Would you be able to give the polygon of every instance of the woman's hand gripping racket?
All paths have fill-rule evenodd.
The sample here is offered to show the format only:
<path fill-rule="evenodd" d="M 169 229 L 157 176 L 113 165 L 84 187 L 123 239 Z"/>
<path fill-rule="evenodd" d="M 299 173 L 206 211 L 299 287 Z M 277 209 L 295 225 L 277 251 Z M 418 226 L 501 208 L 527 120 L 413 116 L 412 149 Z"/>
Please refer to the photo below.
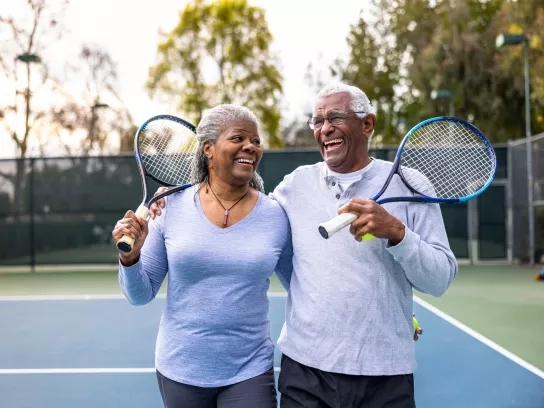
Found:
<path fill-rule="evenodd" d="M 169 115 L 158 115 L 147 120 L 138 130 L 135 136 L 135 156 L 142 181 L 143 199 L 135 214 L 139 217 L 147 219 L 149 214 L 149 207 L 156 201 L 170 194 L 181 191 L 191 186 L 190 182 L 194 156 L 197 147 L 196 130 L 194 126 L 180 118 Z M 115 244 L 121 252 L 127 253 L 131 252 L 135 239 L 125 235 Z M 163 186 L 170 187 L 167 191 L 153 197 L 148 190 L 148 183 L 152 179 Z"/>
<path fill-rule="evenodd" d="M 484 134 L 472 124 L 454 117 L 437 117 L 423 121 L 410 130 L 401 143 L 396 155 L 392 169 L 382 188 L 372 199 L 379 204 L 402 201 L 432 203 L 458 203 L 465 202 L 479 195 L 488 188 L 495 176 L 497 165 L 494 149 Z M 319 232 L 326 239 L 358 219 L 358 214 L 350 213 L 343 213 L 319 225 Z M 387 197 L 380 199 L 396 173 L 414 195 L 400 197 Z M 373 239 L 372 234 L 364 234 L 363 240 Z"/>

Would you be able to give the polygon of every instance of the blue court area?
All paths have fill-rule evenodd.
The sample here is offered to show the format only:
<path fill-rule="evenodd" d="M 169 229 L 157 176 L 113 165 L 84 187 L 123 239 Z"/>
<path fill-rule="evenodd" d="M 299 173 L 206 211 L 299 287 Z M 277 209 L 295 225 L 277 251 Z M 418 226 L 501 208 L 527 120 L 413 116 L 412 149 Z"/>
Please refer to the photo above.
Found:
<path fill-rule="evenodd" d="M 134 307 L 121 297 L 94 297 L 54 298 L 50 299 L 24 298 L 0 301 L 0 408 L 121 408 L 162 408 L 153 368 L 155 339 L 164 299 L 160 298 L 145 306 Z M 417 346 L 418 368 L 415 375 L 417 408 L 504 408 L 508 407 L 531 408 L 544 408 L 544 373 L 526 368 L 500 353 L 416 302 L 414 308 L 425 332 Z M 283 294 L 270 294 L 270 318 L 273 339 L 277 339 L 283 322 L 285 299 Z M 280 355 L 276 353 L 275 364 L 278 375 Z"/>

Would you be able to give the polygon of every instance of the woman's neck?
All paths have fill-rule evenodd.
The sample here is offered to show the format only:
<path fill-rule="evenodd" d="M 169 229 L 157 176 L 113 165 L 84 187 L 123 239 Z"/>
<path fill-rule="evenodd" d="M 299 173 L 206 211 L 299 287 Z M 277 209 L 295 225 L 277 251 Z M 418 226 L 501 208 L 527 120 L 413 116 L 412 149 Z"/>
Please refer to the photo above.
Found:
<path fill-rule="evenodd" d="M 249 184 L 247 185 L 236 186 L 225 182 L 219 178 L 210 174 L 207 181 L 215 194 L 221 201 L 230 202 L 237 201 L 248 192 Z"/>

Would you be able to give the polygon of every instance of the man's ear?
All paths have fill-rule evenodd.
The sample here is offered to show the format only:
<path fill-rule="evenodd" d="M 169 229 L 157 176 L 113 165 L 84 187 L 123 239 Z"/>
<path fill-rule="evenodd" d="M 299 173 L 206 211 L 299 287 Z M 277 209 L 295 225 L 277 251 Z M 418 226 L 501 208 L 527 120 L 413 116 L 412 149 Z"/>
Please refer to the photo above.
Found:
<path fill-rule="evenodd" d="M 372 113 L 368 113 L 365 117 L 363 121 L 363 127 L 364 133 L 366 137 L 370 137 L 374 131 L 376 123 L 376 116 Z"/>

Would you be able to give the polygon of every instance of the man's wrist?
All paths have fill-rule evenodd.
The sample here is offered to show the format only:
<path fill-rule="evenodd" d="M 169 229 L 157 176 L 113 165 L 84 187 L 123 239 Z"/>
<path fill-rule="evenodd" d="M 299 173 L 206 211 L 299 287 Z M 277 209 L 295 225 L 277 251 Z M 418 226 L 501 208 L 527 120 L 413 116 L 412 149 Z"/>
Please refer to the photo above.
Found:
<path fill-rule="evenodd" d="M 395 246 L 400 243 L 404 239 L 405 233 L 405 226 L 404 224 L 399 222 L 399 224 L 394 226 L 392 230 L 392 232 L 389 238 L 389 243 L 391 246 Z"/>

